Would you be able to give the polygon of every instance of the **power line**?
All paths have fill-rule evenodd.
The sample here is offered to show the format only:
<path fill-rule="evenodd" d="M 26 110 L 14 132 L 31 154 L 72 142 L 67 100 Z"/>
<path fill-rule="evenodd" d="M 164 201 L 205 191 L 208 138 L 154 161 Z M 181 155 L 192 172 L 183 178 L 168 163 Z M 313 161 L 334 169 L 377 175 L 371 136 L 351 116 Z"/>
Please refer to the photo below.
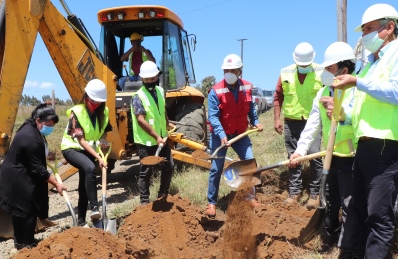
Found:
<path fill-rule="evenodd" d="M 224 3 L 234 1 L 232 0 L 228 0 L 226 1 L 220 2 L 215 4 L 206 6 L 201 8 L 195 9 L 181 13 L 178 14 L 181 15 L 197 11 L 209 8 L 217 5 L 224 4 Z"/>

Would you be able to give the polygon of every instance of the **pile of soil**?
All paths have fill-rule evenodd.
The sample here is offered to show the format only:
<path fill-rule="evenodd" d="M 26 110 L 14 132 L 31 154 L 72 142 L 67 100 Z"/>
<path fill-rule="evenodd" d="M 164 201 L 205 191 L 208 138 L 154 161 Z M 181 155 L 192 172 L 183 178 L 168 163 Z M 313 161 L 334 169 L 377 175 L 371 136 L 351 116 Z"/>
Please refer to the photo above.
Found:
<path fill-rule="evenodd" d="M 278 188 L 274 185 L 267 185 L 262 192 L 257 193 L 256 197 L 263 205 L 255 210 L 251 208 L 245 199 L 250 186 L 246 186 L 228 195 L 229 202 L 226 214 L 218 209 L 216 219 L 208 219 L 204 214 L 204 209 L 191 204 L 189 200 L 177 194 L 173 196 L 169 195 L 166 200 L 157 200 L 145 206 L 136 208 L 122 223 L 118 231 L 118 235 L 114 236 L 99 229 L 72 228 L 60 233 L 55 233 L 38 244 L 37 248 L 21 250 L 14 258 L 188 258 L 287 258 L 302 257 L 313 252 L 319 242 L 315 239 L 304 245 L 299 244 L 297 239 L 302 229 L 306 226 L 315 210 L 309 211 L 301 204 L 286 205 L 282 202 L 286 197 L 286 193 L 277 193 Z M 280 175 L 269 170 L 262 178 L 269 183 L 278 184 Z M 336 256 L 337 250 L 330 256 Z"/>

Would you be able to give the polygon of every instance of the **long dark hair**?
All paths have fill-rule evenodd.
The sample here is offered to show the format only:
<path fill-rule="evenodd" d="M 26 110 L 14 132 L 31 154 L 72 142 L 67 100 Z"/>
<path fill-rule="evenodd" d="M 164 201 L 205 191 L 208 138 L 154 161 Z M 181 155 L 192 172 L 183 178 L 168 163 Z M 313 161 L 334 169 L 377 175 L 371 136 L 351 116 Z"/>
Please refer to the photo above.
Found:
<path fill-rule="evenodd" d="M 94 112 L 95 116 L 98 121 L 99 126 L 98 124 L 100 130 L 102 129 L 105 122 L 105 113 L 104 115 L 105 107 L 106 107 L 105 102 L 102 102 L 99 107 L 96 108 Z M 86 107 L 85 99 L 90 96 L 88 96 L 87 93 L 84 93 L 83 97 L 80 103 L 85 105 Z"/>
<path fill-rule="evenodd" d="M 17 131 L 19 131 L 24 125 L 29 124 L 35 127 L 36 127 L 36 119 L 39 118 L 41 122 L 42 120 L 43 122 L 50 121 L 54 121 L 54 123 L 58 123 L 59 119 L 58 115 L 56 114 L 54 109 L 47 104 L 45 103 L 41 103 L 32 111 L 31 116 L 31 117 L 26 119 L 23 124 L 19 127 Z"/>

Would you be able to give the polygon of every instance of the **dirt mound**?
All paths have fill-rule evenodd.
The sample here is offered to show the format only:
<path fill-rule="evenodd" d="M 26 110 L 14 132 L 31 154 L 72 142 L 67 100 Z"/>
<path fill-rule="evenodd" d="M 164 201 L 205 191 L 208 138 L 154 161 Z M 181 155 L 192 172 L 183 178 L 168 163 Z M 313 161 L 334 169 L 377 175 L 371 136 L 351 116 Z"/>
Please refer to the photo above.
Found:
<path fill-rule="evenodd" d="M 40 243 L 36 248 L 23 250 L 14 258 L 162 258 L 212 258 L 235 258 L 239 259 L 250 258 L 296 258 L 305 256 L 313 253 L 317 241 L 312 241 L 303 246 L 299 243 L 297 238 L 302 230 L 308 223 L 314 211 L 309 211 L 301 204 L 286 205 L 282 202 L 287 196 L 278 192 L 278 175 L 270 172 L 266 176 L 267 181 L 274 184 L 263 189 L 263 193 L 257 193 L 257 198 L 263 205 L 255 210 L 246 202 L 247 186 L 229 195 L 229 204 L 225 214 L 218 208 L 216 219 L 209 219 L 203 214 L 203 209 L 192 205 L 188 199 L 181 197 L 177 194 L 173 196 L 169 195 L 166 200 L 158 200 L 145 206 L 136 208 L 124 221 L 118 231 L 118 235 L 114 236 L 99 229 L 73 228 L 61 233 L 54 234 Z"/>
<path fill-rule="evenodd" d="M 71 258 L 91 258 L 95 259 L 100 258 L 128 258 L 125 241 L 101 230 L 102 229 L 74 227 L 61 233 L 56 233 L 39 243 L 38 246 L 32 249 L 23 249 L 13 258 L 17 259 L 21 258 L 62 258 L 66 259 Z"/>

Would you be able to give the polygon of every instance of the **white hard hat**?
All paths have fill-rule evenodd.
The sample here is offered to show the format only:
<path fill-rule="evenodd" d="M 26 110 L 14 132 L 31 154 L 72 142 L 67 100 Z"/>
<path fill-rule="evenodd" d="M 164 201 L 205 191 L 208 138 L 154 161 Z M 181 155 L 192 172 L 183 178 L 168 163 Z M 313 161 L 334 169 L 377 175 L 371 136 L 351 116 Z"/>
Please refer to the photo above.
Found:
<path fill-rule="evenodd" d="M 234 54 L 228 54 L 224 59 L 223 63 L 221 67 L 223 69 L 234 69 L 241 68 L 243 65 L 241 58 L 238 55 Z"/>
<path fill-rule="evenodd" d="M 107 98 L 106 86 L 105 86 L 104 82 L 98 79 L 93 79 L 89 81 L 85 88 L 85 91 L 90 98 L 95 101 L 100 102 L 105 102 Z"/>
<path fill-rule="evenodd" d="M 156 64 L 154 62 L 150 61 L 146 61 L 141 65 L 140 70 L 139 76 L 142 78 L 151 78 L 156 76 L 159 72 L 159 71 Z"/>
<path fill-rule="evenodd" d="M 364 13 L 362 17 L 362 24 L 357 27 L 356 27 L 354 31 L 359 32 L 363 31 L 362 30 L 362 26 L 367 23 L 376 20 L 390 18 L 394 19 L 398 19 L 398 14 L 395 8 L 390 5 L 386 4 L 375 4 L 371 6 L 364 12 Z"/>
<path fill-rule="evenodd" d="M 348 60 L 352 60 L 350 61 L 356 62 L 354 51 L 351 47 L 351 46 L 344 42 L 334 42 L 327 48 L 324 54 L 324 62 L 319 66 L 326 67 L 335 64 L 341 61 Z"/>
<path fill-rule="evenodd" d="M 310 44 L 306 42 L 302 42 L 296 46 L 295 50 L 293 53 L 293 58 L 296 64 L 300 66 L 305 66 L 310 65 L 313 61 L 315 57 L 315 53 L 316 54 L 311 44 Z"/>

